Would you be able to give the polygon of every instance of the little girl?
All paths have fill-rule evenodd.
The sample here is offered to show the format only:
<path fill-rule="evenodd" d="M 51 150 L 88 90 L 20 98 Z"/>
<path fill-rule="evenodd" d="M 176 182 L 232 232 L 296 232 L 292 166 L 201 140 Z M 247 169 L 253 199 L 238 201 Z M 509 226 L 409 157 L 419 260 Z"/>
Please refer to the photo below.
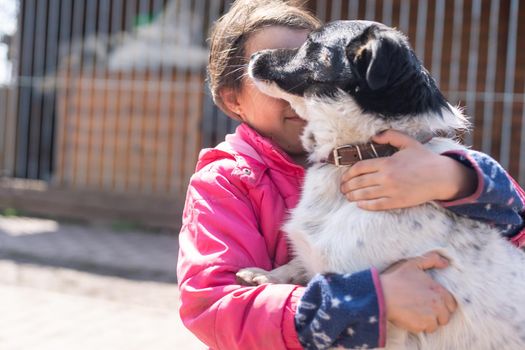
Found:
<path fill-rule="evenodd" d="M 251 54 L 259 50 L 301 46 L 310 31 L 319 26 L 318 20 L 302 9 L 282 0 L 236 0 L 228 13 L 218 20 L 211 34 L 211 49 L 208 69 L 210 86 L 215 103 L 229 116 L 242 122 L 236 131 L 215 148 L 202 150 L 188 189 L 180 235 L 180 249 L 177 272 L 181 296 L 180 315 L 185 325 L 211 349 L 320 349 L 329 344 L 346 348 L 373 348 L 385 346 L 386 320 L 412 332 L 430 332 L 447 323 L 456 306 L 454 298 L 423 271 L 434 268 L 446 268 L 448 262 L 435 253 L 407 259 L 380 273 L 373 268 L 351 275 L 326 274 L 317 276 L 305 286 L 273 284 L 251 287 L 238 285 L 234 274 L 242 268 L 256 266 L 270 271 L 291 259 L 285 235 L 280 229 L 289 210 L 297 204 L 305 171 L 306 156 L 298 138 L 305 124 L 286 102 L 269 97 L 259 92 L 246 75 L 246 64 Z M 378 159 L 361 162 L 350 168 L 342 178 L 341 193 L 364 209 L 381 210 L 411 206 L 435 200 L 456 213 L 491 222 L 501 227 L 502 234 L 517 244 L 525 237 L 523 227 L 524 191 L 508 177 L 496 162 L 487 156 L 473 151 L 450 152 L 445 155 L 429 154 L 421 144 L 401 133 L 389 131 L 375 138 L 377 142 L 391 144 L 402 149 L 386 162 Z"/>

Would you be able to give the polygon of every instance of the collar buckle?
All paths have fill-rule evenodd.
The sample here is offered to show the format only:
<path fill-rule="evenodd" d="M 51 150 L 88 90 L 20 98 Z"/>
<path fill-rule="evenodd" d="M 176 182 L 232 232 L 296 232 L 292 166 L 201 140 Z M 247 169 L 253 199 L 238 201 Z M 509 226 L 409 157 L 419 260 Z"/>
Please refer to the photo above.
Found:
<path fill-rule="evenodd" d="M 363 156 L 359 145 L 343 145 L 338 147 L 334 148 L 332 152 L 334 160 L 334 164 L 338 167 L 346 166 L 346 164 L 341 164 L 341 160 L 343 157 L 338 152 L 342 149 L 354 148 L 356 149 L 359 160 L 363 160 Z M 378 157 L 377 153 L 374 147 L 372 145 L 372 148 L 376 157 Z"/>

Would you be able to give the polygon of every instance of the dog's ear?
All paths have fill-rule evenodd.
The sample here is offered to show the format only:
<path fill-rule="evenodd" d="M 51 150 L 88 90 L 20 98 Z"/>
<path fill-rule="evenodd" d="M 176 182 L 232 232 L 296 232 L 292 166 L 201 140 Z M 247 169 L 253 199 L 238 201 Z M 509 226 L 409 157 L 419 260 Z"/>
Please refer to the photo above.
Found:
<path fill-rule="evenodd" d="M 372 90 L 377 90 L 386 86 L 391 78 L 393 65 L 393 59 L 400 46 L 398 42 L 388 34 L 384 35 L 385 31 L 376 26 L 370 26 L 357 38 L 350 43 L 346 49 L 348 58 L 356 67 L 361 79 L 365 80 L 368 87 Z"/>

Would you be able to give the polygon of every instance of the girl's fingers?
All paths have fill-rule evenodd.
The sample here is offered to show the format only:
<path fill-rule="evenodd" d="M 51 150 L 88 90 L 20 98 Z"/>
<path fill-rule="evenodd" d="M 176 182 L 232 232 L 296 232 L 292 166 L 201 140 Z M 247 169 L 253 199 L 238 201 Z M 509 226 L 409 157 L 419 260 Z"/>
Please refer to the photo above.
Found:
<path fill-rule="evenodd" d="M 421 144 L 417 140 L 401 132 L 395 130 L 389 129 L 377 135 L 372 138 L 373 141 L 382 144 L 389 144 L 399 149 L 402 149 L 410 147 L 414 147 Z"/>
<path fill-rule="evenodd" d="M 437 252 L 435 251 L 431 251 L 426 253 L 421 256 L 414 258 L 414 260 L 418 268 L 425 270 L 433 269 L 437 268 L 441 269 L 449 266 L 449 261 Z"/>
<path fill-rule="evenodd" d="M 370 200 L 380 198 L 383 196 L 381 186 L 370 186 L 364 188 L 358 189 L 348 192 L 345 194 L 346 198 L 350 201 L 355 201 Z"/>
<path fill-rule="evenodd" d="M 373 194 L 369 194 L 369 197 L 374 199 L 366 199 L 364 198 L 359 200 L 349 199 L 351 201 L 356 201 L 359 208 L 372 211 L 379 211 L 405 208 L 413 206 L 412 202 L 416 203 L 415 201 L 407 202 L 394 196 L 389 195 L 386 189 L 381 189 L 382 192 L 378 192 Z M 353 193 L 356 191 L 353 191 L 346 195 L 347 198 L 353 198 Z"/>
<path fill-rule="evenodd" d="M 362 209 L 366 210 L 375 211 L 387 210 L 393 208 L 392 201 L 390 198 L 386 197 L 380 197 L 382 198 L 378 198 L 369 200 L 362 200 L 357 202 L 357 206 Z"/>
<path fill-rule="evenodd" d="M 377 186 L 381 185 L 381 177 L 380 173 L 376 172 L 377 173 L 370 173 L 354 177 L 347 181 L 343 181 L 341 185 L 341 192 L 344 194 L 360 189 L 373 186 Z"/>
<path fill-rule="evenodd" d="M 355 164 L 343 173 L 341 180 L 343 183 L 353 178 L 364 174 L 373 173 L 379 171 L 382 167 L 383 163 L 386 158 L 378 158 L 376 159 L 369 159 L 360 161 Z"/>
<path fill-rule="evenodd" d="M 445 304 L 447 308 L 450 313 L 454 312 L 457 308 L 457 303 L 455 299 L 451 293 L 447 293 L 445 296 Z"/>

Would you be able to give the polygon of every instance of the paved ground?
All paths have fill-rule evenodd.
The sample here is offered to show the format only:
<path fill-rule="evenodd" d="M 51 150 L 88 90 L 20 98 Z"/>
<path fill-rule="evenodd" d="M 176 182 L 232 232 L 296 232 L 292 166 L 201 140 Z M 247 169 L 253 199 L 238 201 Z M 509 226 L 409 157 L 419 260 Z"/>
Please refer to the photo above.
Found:
<path fill-rule="evenodd" d="M 178 291 L 175 282 L 175 272 L 177 245 L 174 235 L 137 232 L 115 232 L 107 228 L 67 225 L 50 220 L 0 217 L 0 350 L 48 349 L 87 350 L 169 349 L 192 350 L 206 348 L 182 326 L 178 313 Z"/>

